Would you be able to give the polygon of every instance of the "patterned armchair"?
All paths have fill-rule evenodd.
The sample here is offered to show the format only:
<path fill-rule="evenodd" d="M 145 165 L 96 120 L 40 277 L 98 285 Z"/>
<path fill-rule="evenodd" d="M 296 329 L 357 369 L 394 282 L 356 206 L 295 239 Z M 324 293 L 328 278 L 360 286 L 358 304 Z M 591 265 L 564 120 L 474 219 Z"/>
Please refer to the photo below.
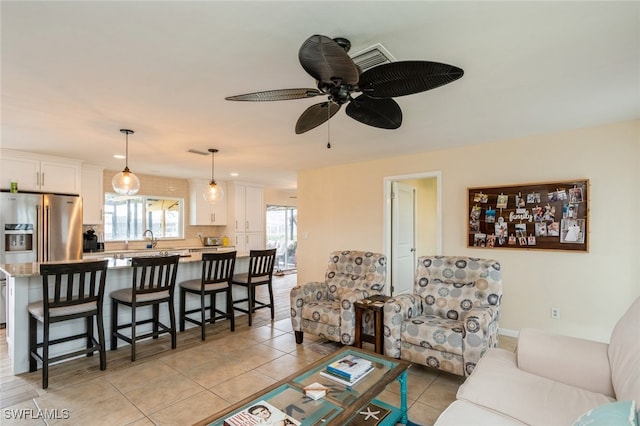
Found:
<path fill-rule="evenodd" d="M 386 257 L 382 254 L 360 251 L 334 251 L 330 255 L 324 282 L 312 282 L 294 287 L 290 292 L 292 329 L 295 331 L 296 343 L 302 343 L 304 331 L 334 341 L 347 345 L 353 345 L 355 338 L 355 313 L 353 303 L 358 300 L 382 293 L 384 289 L 386 276 Z"/>
<path fill-rule="evenodd" d="M 384 349 L 386 355 L 429 366 L 467 377 L 488 348 L 498 346 L 498 324 L 502 294 L 501 266 L 494 260 L 460 257 L 419 257 L 413 294 L 399 295 L 386 302 L 384 309 Z"/>

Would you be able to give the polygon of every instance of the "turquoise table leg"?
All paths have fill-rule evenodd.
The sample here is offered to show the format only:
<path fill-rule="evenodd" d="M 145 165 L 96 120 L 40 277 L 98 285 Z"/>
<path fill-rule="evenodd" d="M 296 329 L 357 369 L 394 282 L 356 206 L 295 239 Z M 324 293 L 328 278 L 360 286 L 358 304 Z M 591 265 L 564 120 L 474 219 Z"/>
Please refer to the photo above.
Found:
<path fill-rule="evenodd" d="M 406 425 L 408 421 L 408 417 L 407 412 L 408 412 L 407 399 L 407 372 L 406 370 L 398 377 L 401 387 L 401 411 L 402 415 L 401 419 L 401 423 Z"/>

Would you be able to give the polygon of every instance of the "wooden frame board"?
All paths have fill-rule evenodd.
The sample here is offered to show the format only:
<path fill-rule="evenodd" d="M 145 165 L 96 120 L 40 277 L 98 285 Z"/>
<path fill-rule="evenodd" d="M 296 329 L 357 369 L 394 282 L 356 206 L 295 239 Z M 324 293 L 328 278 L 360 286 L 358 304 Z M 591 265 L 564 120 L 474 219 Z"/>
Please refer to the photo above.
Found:
<path fill-rule="evenodd" d="M 467 246 L 485 249 L 565 250 L 588 252 L 589 232 L 589 182 L 586 178 L 567 181 L 522 184 L 491 187 L 468 188 L 468 225 Z"/>

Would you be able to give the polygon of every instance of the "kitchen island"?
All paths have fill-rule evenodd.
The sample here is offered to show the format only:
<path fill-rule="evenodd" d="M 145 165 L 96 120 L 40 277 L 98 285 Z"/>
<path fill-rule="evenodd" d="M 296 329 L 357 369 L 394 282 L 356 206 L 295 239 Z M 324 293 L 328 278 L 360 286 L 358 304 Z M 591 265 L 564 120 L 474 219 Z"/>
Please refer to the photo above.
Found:
<path fill-rule="evenodd" d="M 15 375 L 29 371 L 29 316 L 27 305 L 42 299 L 42 278 L 39 271 L 40 263 L 0 264 L 0 269 L 7 277 L 7 315 L 6 336 L 12 372 Z M 104 256 L 109 261 L 103 305 L 103 318 L 105 329 L 106 348 L 110 348 L 111 300 L 109 294 L 115 290 L 132 287 L 132 271 L 130 258 L 116 258 Z M 192 252 L 180 258 L 177 274 L 174 298 L 174 307 L 176 315 L 176 327 L 179 320 L 179 282 L 200 277 L 202 272 L 201 252 Z M 74 321 L 68 321 L 51 325 L 51 333 L 52 339 L 62 334 L 67 335 L 78 333 L 84 329 L 84 320 L 80 319 Z M 82 348 L 84 344 L 82 339 L 52 346 L 50 356 Z M 239 254 L 236 259 L 235 273 L 247 272 L 249 260 L 248 254 Z M 151 306 L 138 308 L 140 318 L 151 317 Z M 119 315 L 122 323 L 130 320 L 130 310 L 120 308 Z M 242 288 L 234 288 L 234 300 L 247 297 Z M 161 309 L 160 321 L 169 323 L 169 316 L 166 309 Z M 187 309 L 198 306 L 198 300 L 187 297 Z M 220 309 L 226 309 L 226 304 L 222 297 L 216 302 Z M 119 341 L 119 346 L 130 346 L 124 342 Z M 187 322 L 187 327 L 196 326 Z M 97 260 L 94 258 L 77 261 Z"/>

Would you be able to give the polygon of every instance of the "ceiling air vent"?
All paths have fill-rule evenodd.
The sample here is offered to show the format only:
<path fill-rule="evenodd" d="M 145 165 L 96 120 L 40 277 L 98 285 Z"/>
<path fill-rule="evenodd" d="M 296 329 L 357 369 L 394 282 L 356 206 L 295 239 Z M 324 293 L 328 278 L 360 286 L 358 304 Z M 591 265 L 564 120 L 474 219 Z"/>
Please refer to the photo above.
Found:
<path fill-rule="evenodd" d="M 353 54 L 351 57 L 355 64 L 359 67 L 362 72 L 379 65 L 397 61 L 382 44 L 378 43 Z"/>

